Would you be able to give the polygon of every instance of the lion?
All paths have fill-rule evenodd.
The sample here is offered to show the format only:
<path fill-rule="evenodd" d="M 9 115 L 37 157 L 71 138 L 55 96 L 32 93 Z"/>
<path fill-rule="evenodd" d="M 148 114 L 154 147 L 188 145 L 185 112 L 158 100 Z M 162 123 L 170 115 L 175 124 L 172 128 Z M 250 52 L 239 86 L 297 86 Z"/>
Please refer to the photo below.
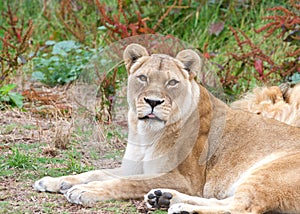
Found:
<path fill-rule="evenodd" d="M 45 177 L 35 182 L 33 186 L 37 191 L 62 192 L 70 203 L 93 205 L 96 201 L 115 199 L 144 199 L 148 208 L 168 208 L 168 213 L 263 213 L 271 211 L 287 213 L 300 213 L 300 129 L 259 115 L 239 110 L 232 109 L 226 104 L 212 95 L 207 89 L 196 81 L 196 74 L 202 67 L 203 61 L 196 52 L 190 49 L 180 51 L 175 57 L 163 54 L 150 54 L 143 46 L 136 44 L 131 44 L 126 47 L 123 56 L 128 74 L 127 98 L 129 107 L 128 118 L 129 133 L 128 141 L 121 168 L 90 171 L 82 174 L 57 177 Z"/>
<path fill-rule="evenodd" d="M 260 114 L 265 117 L 275 119 L 293 126 L 300 127 L 300 83 L 293 85 L 288 83 L 284 83 L 279 86 L 261 87 L 255 88 L 252 93 L 246 94 L 243 98 L 232 103 L 231 106 L 233 108 L 251 112 L 256 114 Z"/>

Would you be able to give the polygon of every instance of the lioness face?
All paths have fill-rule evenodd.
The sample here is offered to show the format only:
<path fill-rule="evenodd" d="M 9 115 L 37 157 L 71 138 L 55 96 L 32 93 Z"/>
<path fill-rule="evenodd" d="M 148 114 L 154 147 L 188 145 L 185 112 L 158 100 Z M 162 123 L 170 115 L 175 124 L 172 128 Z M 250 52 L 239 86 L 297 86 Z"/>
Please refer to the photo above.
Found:
<path fill-rule="evenodd" d="M 196 105 L 195 100 L 195 96 L 199 95 L 199 91 L 198 87 L 195 87 L 194 73 L 189 70 L 190 68 L 185 67 L 185 64 L 177 58 L 173 58 L 167 55 L 155 54 L 149 56 L 146 50 L 141 46 L 135 44 L 130 46 L 125 50 L 124 57 L 129 74 L 128 83 L 128 92 L 127 96 L 130 109 L 136 117 L 138 125 L 139 131 L 143 132 L 146 129 L 151 129 L 155 131 L 162 129 L 167 125 L 175 123 L 188 116 L 189 114 Z M 199 67 L 200 65 L 200 57 L 194 52 L 197 56 Z M 131 58 L 125 58 L 129 55 Z M 138 52 L 140 55 L 136 56 Z"/>

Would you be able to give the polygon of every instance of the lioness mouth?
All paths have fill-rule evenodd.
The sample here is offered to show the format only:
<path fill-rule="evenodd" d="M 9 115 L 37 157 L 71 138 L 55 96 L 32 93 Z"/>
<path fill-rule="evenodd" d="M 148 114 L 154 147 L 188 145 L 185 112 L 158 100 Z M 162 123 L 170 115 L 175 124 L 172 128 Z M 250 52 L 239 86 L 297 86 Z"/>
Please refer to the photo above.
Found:
<path fill-rule="evenodd" d="M 151 113 L 143 117 L 138 118 L 141 120 L 145 120 L 148 119 L 157 120 L 163 122 L 163 120 L 162 120 L 158 117 L 155 115 Z"/>

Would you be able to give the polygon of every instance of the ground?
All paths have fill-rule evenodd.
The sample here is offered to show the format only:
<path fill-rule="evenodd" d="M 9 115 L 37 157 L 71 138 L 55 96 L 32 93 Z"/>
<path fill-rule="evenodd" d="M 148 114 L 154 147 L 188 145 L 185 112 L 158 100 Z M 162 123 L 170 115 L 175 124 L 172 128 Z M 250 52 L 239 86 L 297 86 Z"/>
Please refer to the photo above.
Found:
<path fill-rule="evenodd" d="M 86 124 L 77 118 L 72 116 L 66 109 L 61 110 L 53 102 L 52 105 L 40 104 L 36 101 L 27 102 L 23 110 L 9 108 L 0 112 L 0 213 L 148 213 L 142 201 L 107 201 L 99 203 L 93 207 L 85 207 L 68 203 L 64 196 L 60 194 L 40 193 L 33 190 L 32 185 L 34 181 L 46 175 L 57 176 L 74 173 L 79 173 L 94 169 L 115 167 L 120 165 L 123 152 L 126 145 L 127 127 L 125 117 L 115 117 L 120 121 L 113 121 L 109 124 L 97 123 L 97 127 L 86 126 Z M 47 98 L 52 97 L 48 93 Z M 59 93 L 62 89 L 57 89 Z M 123 114 L 126 112 L 118 111 Z M 95 129 L 98 130 L 96 135 Z"/>

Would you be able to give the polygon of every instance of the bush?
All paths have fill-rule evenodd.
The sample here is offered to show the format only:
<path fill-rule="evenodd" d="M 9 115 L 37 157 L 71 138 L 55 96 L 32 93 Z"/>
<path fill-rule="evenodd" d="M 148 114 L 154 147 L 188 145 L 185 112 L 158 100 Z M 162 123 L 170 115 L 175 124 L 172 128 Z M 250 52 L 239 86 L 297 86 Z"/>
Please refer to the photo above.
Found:
<path fill-rule="evenodd" d="M 80 74 L 92 57 L 95 54 L 96 50 L 91 48 L 82 46 L 82 45 L 71 40 L 66 41 L 57 42 L 53 41 L 47 41 L 45 44 L 53 50 L 49 53 L 39 53 L 37 57 L 33 59 L 34 63 L 34 71 L 32 74 L 32 79 L 35 80 L 40 81 L 50 86 L 61 85 L 68 83 L 78 78 Z"/>

